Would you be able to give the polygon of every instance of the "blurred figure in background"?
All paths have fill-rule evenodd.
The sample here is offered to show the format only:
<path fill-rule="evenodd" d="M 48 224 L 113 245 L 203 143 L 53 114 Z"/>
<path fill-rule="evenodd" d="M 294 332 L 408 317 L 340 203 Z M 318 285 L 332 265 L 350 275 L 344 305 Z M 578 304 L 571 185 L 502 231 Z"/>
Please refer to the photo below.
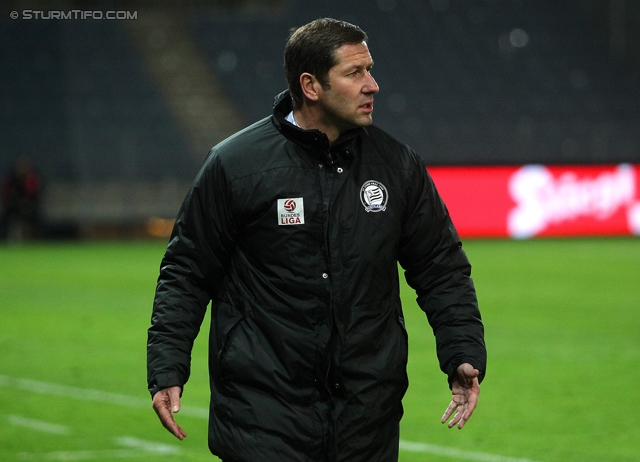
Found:
<path fill-rule="evenodd" d="M 2 214 L 0 220 L 0 239 L 7 241 L 20 241 L 40 237 L 40 206 L 42 187 L 41 177 L 34 167 L 30 157 L 21 157 L 15 163 L 12 169 L 3 180 L 2 189 Z"/>

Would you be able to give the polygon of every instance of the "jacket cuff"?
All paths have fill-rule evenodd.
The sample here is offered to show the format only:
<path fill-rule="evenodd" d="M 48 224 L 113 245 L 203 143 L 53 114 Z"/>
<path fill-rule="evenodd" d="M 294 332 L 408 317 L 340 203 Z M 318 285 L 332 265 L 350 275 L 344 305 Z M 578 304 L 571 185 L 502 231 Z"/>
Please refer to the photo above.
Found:
<path fill-rule="evenodd" d="M 182 389 L 184 385 L 176 372 L 169 372 L 167 373 L 162 373 L 158 374 L 149 381 L 148 385 L 148 389 L 152 397 L 160 390 L 174 386 L 178 386 Z M 182 390 L 181 393 L 182 396 Z"/>

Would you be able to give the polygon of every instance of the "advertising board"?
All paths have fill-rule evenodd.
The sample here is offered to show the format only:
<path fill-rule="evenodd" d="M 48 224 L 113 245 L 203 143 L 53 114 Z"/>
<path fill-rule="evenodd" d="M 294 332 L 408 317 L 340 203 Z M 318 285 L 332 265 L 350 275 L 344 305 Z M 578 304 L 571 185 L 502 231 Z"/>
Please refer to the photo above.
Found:
<path fill-rule="evenodd" d="M 483 167 L 427 167 L 439 191 L 449 210 L 457 230 L 462 237 L 507 237 L 522 239 L 545 236 L 640 235 L 640 165 L 621 164 L 617 165 L 548 166 L 538 165 Z"/>

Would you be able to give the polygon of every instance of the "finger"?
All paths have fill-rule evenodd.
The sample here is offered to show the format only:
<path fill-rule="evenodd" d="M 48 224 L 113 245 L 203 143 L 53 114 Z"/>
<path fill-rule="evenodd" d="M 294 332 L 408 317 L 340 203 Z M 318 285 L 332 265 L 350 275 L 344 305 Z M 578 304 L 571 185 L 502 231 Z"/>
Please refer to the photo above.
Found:
<path fill-rule="evenodd" d="M 470 393 L 467 402 L 465 406 L 465 412 L 460 421 L 457 428 L 461 429 L 471 417 L 476 407 L 478 400 L 478 394 L 474 393 Z"/>
<path fill-rule="evenodd" d="M 452 400 L 446 410 L 441 419 L 441 423 L 445 423 L 458 407 L 458 404 L 456 403 Z"/>
<path fill-rule="evenodd" d="M 467 408 L 469 416 L 472 414 L 476 407 L 478 402 L 479 394 L 479 389 L 477 393 L 473 392 L 470 392 L 468 396 L 467 403 Z"/>
<path fill-rule="evenodd" d="M 457 375 L 456 380 L 458 385 L 460 389 L 468 389 L 472 387 L 474 382 L 480 374 L 480 371 L 468 363 L 464 363 L 459 366 L 457 370 Z"/>
<path fill-rule="evenodd" d="M 171 412 L 176 413 L 180 411 L 180 389 L 177 387 L 173 387 L 168 390 L 168 392 Z"/>
<path fill-rule="evenodd" d="M 171 391 L 164 390 L 157 392 L 153 399 L 153 408 L 157 414 L 162 424 L 168 431 L 181 440 L 187 436 L 186 432 L 176 423 L 173 417 L 172 409 L 179 409 L 179 392 L 178 395 L 178 401 L 171 402 Z"/>
<path fill-rule="evenodd" d="M 168 426 L 163 424 L 167 430 L 177 438 L 182 441 L 187 435 L 186 431 L 183 429 L 172 419 L 171 422 L 167 422 Z"/>
<path fill-rule="evenodd" d="M 466 409 L 465 411 L 462 415 L 458 423 L 458 429 L 462 429 L 470 416 Z M 450 427 L 451 428 L 453 425 Z"/>
<path fill-rule="evenodd" d="M 457 405 L 457 407 L 452 409 L 448 409 L 441 421 L 442 423 L 446 423 L 447 420 L 451 418 L 450 422 L 448 424 L 448 428 L 451 428 L 457 424 L 465 414 L 465 408 L 461 405 Z"/>
<path fill-rule="evenodd" d="M 186 437 L 186 432 L 176 423 L 170 410 L 167 406 L 164 406 L 155 410 L 162 424 L 168 431 L 181 440 Z"/>
<path fill-rule="evenodd" d="M 479 396 L 480 390 L 477 378 L 474 378 L 471 385 L 466 398 L 467 400 L 465 404 L 465 412 L 463 416 L 458 424 L 458 428 L 461 429 L 471 417 L 477 405 Z"/>
<path fill-rule="evenodd" d="M 457 411 L 452 420 L 448 423 L 448 428 L 451 428 L 460 422 L 461 422 L 466 411 L 466 406 L 462 405 L 458 407 Z"/>

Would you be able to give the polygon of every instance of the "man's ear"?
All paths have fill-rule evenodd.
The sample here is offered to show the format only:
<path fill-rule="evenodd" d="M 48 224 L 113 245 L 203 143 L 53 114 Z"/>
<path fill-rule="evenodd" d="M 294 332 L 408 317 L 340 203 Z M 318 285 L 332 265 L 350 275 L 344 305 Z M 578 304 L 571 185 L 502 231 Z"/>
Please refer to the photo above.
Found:
<path fill-rule="evenodd" d="M 322 86 L 315 76 L 309 73 L 302 73 L 300 77 L 300 84 L 304 97 L 312 101 L 317 101 L 319 98 L 318 91 L 322 89 Z"/>

